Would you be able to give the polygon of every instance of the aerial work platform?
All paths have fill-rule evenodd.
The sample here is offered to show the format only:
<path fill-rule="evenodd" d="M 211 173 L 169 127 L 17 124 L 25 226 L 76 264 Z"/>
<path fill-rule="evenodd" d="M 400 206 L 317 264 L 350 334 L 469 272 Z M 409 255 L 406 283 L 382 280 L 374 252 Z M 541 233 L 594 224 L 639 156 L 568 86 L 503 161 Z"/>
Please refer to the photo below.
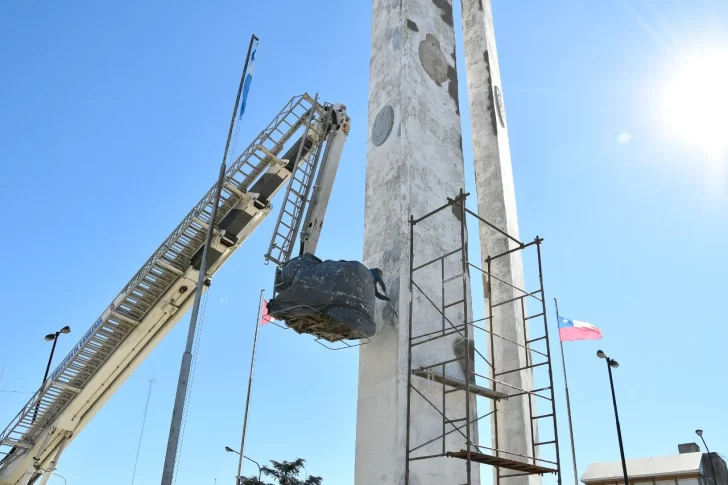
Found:
<path fill-rule="evenodd" d="M 371 271 L 362 263 L 355 261 L 323 261 L 310 253 L 305 253 L 277 269 L 274 290 L 274 297 L 268 303 L 268 314 L 279 320 L 283 320 L 288 328 L 293 328 L 296 332 L 314 335 L 318 340 L 333 343 L 341 342 L 345 345 L 347 340 L 365 340 L 374 335 L 376 328 L 373 315 L 375 302 L 375 280 Z"/>

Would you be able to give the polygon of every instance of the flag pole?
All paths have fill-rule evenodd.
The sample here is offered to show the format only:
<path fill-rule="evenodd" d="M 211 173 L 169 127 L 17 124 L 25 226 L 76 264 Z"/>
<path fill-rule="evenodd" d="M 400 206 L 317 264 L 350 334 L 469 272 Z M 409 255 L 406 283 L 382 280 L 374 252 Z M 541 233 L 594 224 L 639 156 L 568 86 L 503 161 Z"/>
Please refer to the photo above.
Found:
<path fill-rule="evenodd" d="M 172 485 L 177 462 L 182 423 L 184 418 L 191 366 L 192 354 L 196 337 L 196 330 L 202 295 L 207 277 L 208 251 L 210 247 L 216 223 L 217 213 L 225 178 L 227 158 L 234 127 L 235 120 L 243 89 L 246 73 L 253 44 L 257 37 L 252 35 L 248 52 L 238 90 L 221 165 L 218 179 L 215 188 L 209 223 L 204 243 L 198 278 L 190 320 L 185 350 L 182 358 L 168 440 L 162 476 L 161 485 Z"/>
<path fill-rule="evenodd" d="M 237 485 L 242 484 L 242 466 L 244 455 L 244 450 L 249 410 L 249 407 L 252 385 L 254 365 L 257 345 L 258 331 L 262 320 L 262 307 L 263 303 L 264 289 L 261 289 L 259 300 L 259 305 L 255 327 L 252 351 L 248 385 L 245 407 L 241 442 L 237 478 Z"/>
<path fill-rule="evenodd" d="M 574 436 L 570 403 L 570 397 L 568 385 L 564 352 L 563 343 L 559 333 L 559 338 L 561 353 L 566 395 L 567 410 L 569 427 L 572 456 L 573 468 L 575 485 L 578 485 L 578 477 L 576 457 Z M 559 319 L 558 300 L 554 298 L 557 320 L 558 325 Z"/>

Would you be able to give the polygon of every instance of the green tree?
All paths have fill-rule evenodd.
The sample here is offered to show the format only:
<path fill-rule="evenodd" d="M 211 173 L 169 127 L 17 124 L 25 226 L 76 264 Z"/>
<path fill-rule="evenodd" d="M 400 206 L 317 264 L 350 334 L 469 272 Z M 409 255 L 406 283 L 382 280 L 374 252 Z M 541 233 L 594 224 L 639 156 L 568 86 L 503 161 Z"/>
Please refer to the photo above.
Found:
<path fill-rule="evenodd" d="M 274 482 L 261 481 L 256 477 L 242 477 L 240 485 L 322 485 L 322 478 L 317 476 L 309 476 L 304 479 L 299 478 L 302 468 L 304 468 L 305 460 L 298 457 L 296 460 L 291 462 L 285 461 L 279 462 L 271 459 L 271 467 L 263 466 L 261 469 L 263 475 L 268 478 L 273 478 Z"/>

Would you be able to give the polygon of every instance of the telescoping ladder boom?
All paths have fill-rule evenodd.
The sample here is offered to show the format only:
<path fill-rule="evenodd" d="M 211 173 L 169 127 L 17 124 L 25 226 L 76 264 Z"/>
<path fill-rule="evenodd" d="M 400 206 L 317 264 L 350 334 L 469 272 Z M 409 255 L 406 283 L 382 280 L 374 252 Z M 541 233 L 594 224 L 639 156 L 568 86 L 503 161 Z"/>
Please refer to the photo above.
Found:
<path fill-rule="evenodd" d="M 321 104 L 306 93 L 292 98 L 250 145 L 227 169 L 216 221 L 211 221 L 214 187 L 210 189 L 134 276 L 0 435 L 0 485 L 26 485 L 47 482 L 64 448 L 83 428 L 134 370 L 181 318 L 193 301 L 206 231 L 209 224 L 214 224 L 215 232 L 208 254 L 208 277 L 213 275 L 271 211 L 271 199 L 289 181 L 285 199 L 267 258 L 283 265 L 291 255 L 309 195 L 311 202 L 301 235 L 302 247 L 311 252 L 315 249 L 343 145 L 349 130 L 349 121 L 344 105 Z M 323 151 L 318 177 L 314 185 L 314 176 Z"/>

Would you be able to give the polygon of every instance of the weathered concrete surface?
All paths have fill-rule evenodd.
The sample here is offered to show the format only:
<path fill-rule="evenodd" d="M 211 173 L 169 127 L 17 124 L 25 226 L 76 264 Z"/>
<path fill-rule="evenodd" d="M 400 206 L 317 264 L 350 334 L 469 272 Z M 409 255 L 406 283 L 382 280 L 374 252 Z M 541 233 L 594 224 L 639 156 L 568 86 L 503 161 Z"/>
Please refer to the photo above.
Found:
<path fill-rule="evenodd" d="M 367 159 L 364 259 L 366 266 L 382 268 L 389 293 L 399 316 L 398 320 L 389 306 L 379 302 L 375 313 L 378 329 L 370 344 L 361 347 L 360 358 L 355 485 L 404 485 L 407 411 L 406 407 L 409 291 L 409 215 L 421 216 L 455 196 L 465 185 L 457 86 L 452 5 L 450 0 L 374 0 L 370 75 L 369 136 Z M 415 265 L 457 248 L 460 243 L 460 223 L 451 209 L 417 228 Z M 439 458 L 414 462 L 410 472 L 410 485 L 466 484 L 466 462 L 457 459 Z M 412 403 L 411 448 L 442 433 L 442 418 L 422 398 L 413 393 Z M 456 358 L 458 337 L 415 348 L 412 367 Z M 420 293 L 414 291 L 415 309 L 413 315 L 415 335 L 441 328 L 442 318 Z M 441 303 L 441 268 L 434 266 L 417 275 L 417 281 L 434 301 Z M 413 376 L 416 386 L 440 408 L 442 400 L 441 386 Z M 464 392 L 448 393 L 447 412 L 452 417 L 464 417 Z M 444 295 L 447 303 L 462 299 L 463 278 L 448 284 Z M 462 323 L 466 317 L 463 304 L 449 308 L 447 314 L 454 324 Z M 464 448 L 464 439 L 457 433 L 451 433 L 446 444 L 449 451 Z M 459 258 L 452 258 L 445 266 L 446 278 L 461 273 Z M 464 375 L 457 361 L 447 366 L 447 374 L 463 379 Z M 418 453 L 441 452 L 441 441 L 421 449 Z M 479 483 L 478 468 L 473 466 L 471 484 Z"/>
<path fill-rule="evenodd" d="M 480 216 L 515 237 L 519 237 L 516 209 L 516 202 L 507 126 L 502 100 L 502 93 L 490 0 L 463 0 L 463 21 L 468 91 L 470 107 L 478 208 Z M 528 397 L 524 396 L 498 403 L 498 448 L 524 455 L 532 455 Z M 521 306 L 518 301 L 494 309 L 493 319 L 494 333 L 524 344 L 524 333 Z M 521 255 L 517 252 L 493 261 L 491 274 L 519 288 L 524 288 Z M 494 361 L 497 372 L 523 367 L 526 363 L 525 351 L 508 342 L 495 338 Z M 483 258 L 501 253 L 516 246 L 491 229 L 481 224 L 480 233 Z M 522 371 L 499 377 L 502 381 L 526 390 L 533 389 L 533 377 L 531 371 Z M 523 294 L 501 283 L 494 283 L 491 296 L 495 304 Z M 508 478 L 508 485 L 533 485 L 541 483 L 538 476 Z M 517 392 L 501 386 L 498 390 L 513 393 Z M 507 458 L 520 459 L 514 455 L 501 454 Z"/>

